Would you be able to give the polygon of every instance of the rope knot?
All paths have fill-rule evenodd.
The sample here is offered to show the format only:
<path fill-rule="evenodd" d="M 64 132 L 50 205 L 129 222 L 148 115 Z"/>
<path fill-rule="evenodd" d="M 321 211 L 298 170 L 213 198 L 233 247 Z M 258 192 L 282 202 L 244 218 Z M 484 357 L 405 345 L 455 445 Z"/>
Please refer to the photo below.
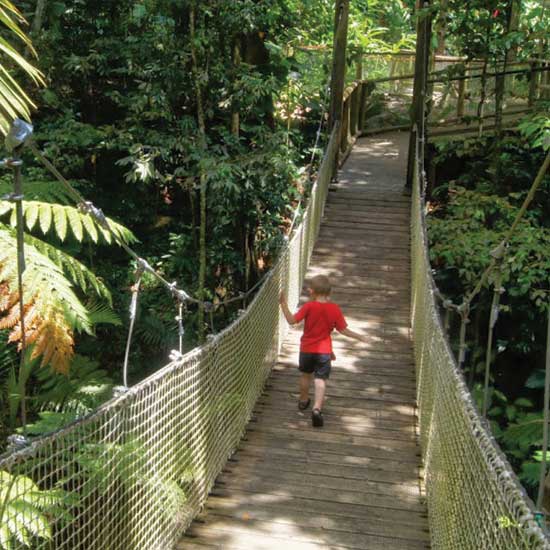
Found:
<path fill-rule="evenodd" d="M 175 299 L 180 303 L 184 303 L 190 300 L 190 296 L 184 291 L 177 288 L 177 282 L 173 281 L 169 286 L 170 291 Z"/>
<path fill-rule="evenodd" d="M 109 224 L 105 215 L 101 209 L 97 207 L 90 201 L 83 201 L 78 204 L 78 210 L 85 214 L 90 215 L 103 229 L 108 230 L 110 229 Z"/>
<path fill-rule="evenodd" d="M 171 350 L 169 357 L 170 361 L 174 362 L 178 362 L 179 361 L 183 358 L 183 354 L 180 351 L 176 350 Z"/>
<path fill-rule="evenodd" d="M 23 200 L 25 195 L 21 194 L 17 194 L 13 192 L 12 192 L 1 197 L 2 200 L 10 202 L 19 202 Z"/>
<path fill-rule="evenodd" d="M 506 252 L 507 246 L 505 241 L 502 241 L 499 245 L 492 250 L 490 252 L 491 257 L 492 257 L 496 260 L 502 260 L 504 257 Z"/>
<path fill-rule="evenodd" d="M 8 449 L 13 451 L 21 449 L 25 447 L 29 444 L 29 440 L 23 435 L 19 434 L 13 434 L 7 437 Z"/>

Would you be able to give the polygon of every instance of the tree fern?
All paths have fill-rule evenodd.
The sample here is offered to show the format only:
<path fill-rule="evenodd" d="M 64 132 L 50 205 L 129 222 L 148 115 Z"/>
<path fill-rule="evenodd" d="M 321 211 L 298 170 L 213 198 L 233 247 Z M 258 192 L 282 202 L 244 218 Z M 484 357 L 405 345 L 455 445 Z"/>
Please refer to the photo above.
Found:
<path fill-rule="evenodd" d="M 82 330 L 92 334 L 92 324 L 87 311 L 74 292 L 69 280 L 64 276 L 62 269 L 34 247 L 26 247 L 26 269 L 23 276 L 25 307 L 25 324 L 28 344 L 34 344 L 33 357 L 42 356 L 42 365 L 52 364 L 56 370 L 67 372 L 74 350 L 73 330 Z M 4 317 L 0 319 L 0 329 L 11 329 L 9 340 L 13 342 L 21 340 L 21 326 L 19 322 L 19 309 L 16 302 L 17 277 L 16 244 L 12 232 L 0 230 L 0 293 L 3 297 L 3 309 Z"/>
<path fill-rule="evenodd" d="M 112 240 L 111 233 L 98 225 L 95 220 L 75 207 L 61 204 L 38 201 L 23 201 L 23 212 L 26 228 L 30 231 L 37 229 L 44 235 L 52 233 L 63 243 L 70 233 L 79 242 L 86 240 L 96 243 L 104 243 L 111 244 Z M 126 243 L 131 243 L 137 240 L 131 231 L 111 219 L 107 218 L 110 226 L 116 237 Z M 16 216 L 14 203 L 0 200 L 0 218 L 9 218 L 9 222 L 12 227 L 16 227 Z"/>
<path fill-rule="evenodd" d="M 102 281 L 90 270 L 82 263 L 60 249 L 41 240 L 27 234 L 25 237 L 26 244 L 30 245 L 46 256 L 58 266 L 74 285 L 78 287 L 86 294 L 91 288 L 99 297 L 105 299 L 110 305 L 112 302 L 111 293 Z M 0 223 L 0 231 L 2 227 Z"/>

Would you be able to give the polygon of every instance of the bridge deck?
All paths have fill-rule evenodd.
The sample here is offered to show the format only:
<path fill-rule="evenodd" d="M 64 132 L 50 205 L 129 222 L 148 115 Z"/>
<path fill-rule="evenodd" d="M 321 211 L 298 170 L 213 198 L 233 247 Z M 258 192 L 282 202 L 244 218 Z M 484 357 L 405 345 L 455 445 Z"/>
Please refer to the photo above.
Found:
<path fill-rule="evenodd" d="M 341 174 L 339 184 L 333 186 L 309 274 L 329 274 L 333 280 L 333 300 L 340 304 L 351 327 L 367 334 L 370 341 L 366 345 L 337 336 L 335 342 L 336 360 L 329 386 L 324 429 L 311 428 L 309 411 L 301 414 L 297 409 L 297 356 L 300 330 L 292 331 L 256 411 L 256 418 L 234 461 L 229 463 L 203 515 L 194 523 L 176 548 L 183 550 L 214 548 L 252 550 L 274 549 L 297 550 L 334 549 L 403 550 L 429 547 L 426 512 L 422 497 L 416 429 L 414 372 L 409 330 L 409 200 L 402 195 L 407 133 L 360 139 Z"/>

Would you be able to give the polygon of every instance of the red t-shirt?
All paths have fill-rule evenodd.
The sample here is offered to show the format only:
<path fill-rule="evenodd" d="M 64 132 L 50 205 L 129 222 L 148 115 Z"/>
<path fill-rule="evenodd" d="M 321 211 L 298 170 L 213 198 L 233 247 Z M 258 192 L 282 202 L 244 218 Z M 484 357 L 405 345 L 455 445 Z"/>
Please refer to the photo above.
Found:
<path fill-rule="evenodd" d="M 300 351 L 308 353 L 312 353 L 327 354 L 332 353 L 332 341 L 330 335 L 333 329 L 344 330 L 347 326 L 345 319 L 338 305 L 330 302 L 309 301 L 295 314 L 296 321 L 300 322 L 305 319 L 304 331 L 301 340 Z"/>

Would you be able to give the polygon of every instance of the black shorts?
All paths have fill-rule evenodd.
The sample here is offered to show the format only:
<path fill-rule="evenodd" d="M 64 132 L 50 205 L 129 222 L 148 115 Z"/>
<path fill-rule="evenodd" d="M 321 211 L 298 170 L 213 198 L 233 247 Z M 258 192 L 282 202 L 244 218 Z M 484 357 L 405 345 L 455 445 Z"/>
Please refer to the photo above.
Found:
<path fill-rule="evenodd" d="M 325 354 L 300 352 L 299 357 L 299 371 L 310 374 L 313 373 L 315 378 L 323 379 L 327 380 L 330 376 L 331 366 L 331 354 Z"/>

